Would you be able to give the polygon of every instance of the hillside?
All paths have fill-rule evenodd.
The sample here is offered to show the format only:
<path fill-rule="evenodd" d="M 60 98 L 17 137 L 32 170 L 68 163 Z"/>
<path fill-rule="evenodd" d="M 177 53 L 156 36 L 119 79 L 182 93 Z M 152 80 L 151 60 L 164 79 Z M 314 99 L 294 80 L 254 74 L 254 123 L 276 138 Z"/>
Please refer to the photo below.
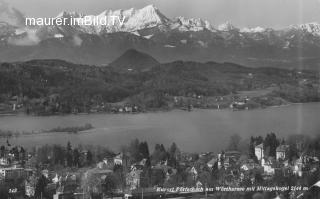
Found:
<path fill-rule="evenodd" d="M 145 53 L 140 52 L 134 49 L 129 49 L 122 55 L 111 63 L 111 64 L 108 65 L 113 68 L 115 70 L 120 72 L 137 71 L 141 72 L 142 71 L 146 71 L 151 69 L 151 68 L 160 64 L 158 61 L 151 56 Z"/>
<path fill-rule="evenodd" d="M 250 108 L 278 105 L 289 102 L 308 102 L 320 100 L 319 75 L 311 71 L 303 71 L 269 68 L 251 68 L 229 63 L 217 63 L 213 62 L 203 63 L 178 61 L 156 66 L 147 71 L 133 73 L 129 71 L 120 73 L 111 67 L 100 67 L 74 64 L 58 60 L 35 60 L 26 62 L 4 63 L 0 64 L 0 110 L 5 111 L 14 104 L 19 105 L 21 111 L 25 111 L 29 113 L 44 114 L 99 111 L 111 111 L 114 107 L 126 104 L 136 104 L 143 110 L 184 107 L 189 104 L 201 108 L 207 108 L 228 107 L 233 101 L 241 101 L 245 98 L 250 97 Z"/>

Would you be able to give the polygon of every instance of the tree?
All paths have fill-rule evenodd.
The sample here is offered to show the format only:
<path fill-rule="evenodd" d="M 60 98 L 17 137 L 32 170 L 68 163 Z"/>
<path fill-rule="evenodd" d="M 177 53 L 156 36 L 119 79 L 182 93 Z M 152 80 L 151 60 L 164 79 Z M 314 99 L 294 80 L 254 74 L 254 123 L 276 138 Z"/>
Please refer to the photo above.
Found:
<path fill-rule="evenodd" d="M 71 144 L 68 140 L 67 146 L 66 150 L 67 149 L 66 157 L 67 165 L 68 167 L 72 167 L 73 163 L 73 156 Z"/>
<path fill-rule="evenodd" d="M 176 143 L 172 143 L 171 147 L 169 149 L 169 154 L 168 165 L 170 166 L 177 167 L 177 162 L 179 158 L 180 152 L 179 148 L 177 147 Z"/>
<path fill-rule="evenodd" d="M 238 150 L 239 145 L 241 140 L 241 137 L 237 134 L 235 134 L 230 137 L 228 149 L 231 150 Z"/>
<path fill-rule="evenodd" d="M 35 198 L 42 198 L 42 195 L 43 197 L 45 191 L 45 187 L 46 187 L 48 183 L 46 177 L 43 175 L 41 175 L 41 176 L 38 180 L 36 184 L 35 193 Z"/>
<path fill-rule="evenodd" d="M 130 144 L 130 145 L 128 149 L 130 153 L 131 163 L 134 163 L 142 160 L 140 158 L 141 156 L 140 157 L 139 147 L 140 143 L 138 139 L 133 140 Z"/>
<path fill-rule="evenodd" d="M 126 177 L 125 176 L 124 167 L 121 165 L 114 165 L 113 172 L 115 173 L 113 173 L 115 178 L 118 183 L 119 186 L 120 184 L 122 188 L 125 187 L 125 181 Z"/>
<path fill-rule="evenodd" d="M 163 171 L 159 169 L 155 169 L 151 171 L 151 185 L 154 186 L 163 186 L 163 184 L 165 180 L 165 175 Z"/>
<path fill-rule="evenodd" d="M 275 157 L 276 155 L 276 149 L 279 145 L 280 142 L 279 141 L 274 133 L 270 133 L 269 135 L 268 133 L 264 141 L 264 145 L 265 155 L 268 156 Z"/>
<path fill-rule="evenodd" d="M 68 141 L 67 146 L 67 150 L 68 152 L 72 150 L 72 147 L 70 141 Z"/>
<path fill-rule="evenodd" d="M 66 154 L 64 148 L 62 146 L 58 145 L 53 145 L 52 152 L 52 163 L 56 165 L 64 165 L 65 155 Z"/>
<path fill-rule="evenodd" d="M 26 155 L 26 152 L 24 148 L 22 147 L 20 147 L 20 155 L 22 160 L 24 160 Z"/>
<path fill-rule="evenodd" d="M 103 186 L 103 192 L 108 195 L 111 196 L 113 195 L 113 190 L 117 188 L 117 182 L 115 176 L 112 174 L 110 174 L 106 176 L 102 186 Z"/>
<path fill-rule="evenodd" d="M 141 160 L 142 159 L 146 159 L 144 158 L 148 159 L 150 156 L 149 152 L 149 148 L 147 142 L 141 142 L 139 145 L 139 157 L 140 155 L 139 159 Z"/>
<path fill-rule="evenodd" d="M 74 149 L 73 152 L 73 164 L 75 167 L 79 167 L 80 165 L 80 154 L 78 150 L 79 149 Z"/>
<path fill-rule="evenodd" d="M 4 148 L 6 147 L 2 145 L 0 148 L 0 157 L 4 157 L 6 148 Z"/>
<path fill-rule="evenodd" d="M 165 149 L 163 145 L 162 144 L 160 145 L 161 144 L 156 144 L 155 147 L 153 154 L 152 153 L 152 158 L 153 164 L 159 163 L 159 162 L 167 160 L 168 156 L 168 154 Z"/>
<path fill-rule="evenodd" d="M 37 163 L 50 163 L 49 160 L 50 149 L 49 145 L 44 145 L 46 146 L 43 146 L 39 148 L 38 148 L 36 157 L 37 159 Z"/>
<path fill-rule="evenodd" d="M 256 158 L 255 153 L 255 140 L 253 136 L 251 136 L 250 140 L 249 149 L 249 153 L 248 153 L 250 158 L 253 159 L 254 159 L 255 156 Z"/>
<path fill-rule="evenodd" d="M 89 150 L 88 149 L 86 160 L 88 165 L 91 165 L 93 160 L 93 156 L 91 151 Z"/>

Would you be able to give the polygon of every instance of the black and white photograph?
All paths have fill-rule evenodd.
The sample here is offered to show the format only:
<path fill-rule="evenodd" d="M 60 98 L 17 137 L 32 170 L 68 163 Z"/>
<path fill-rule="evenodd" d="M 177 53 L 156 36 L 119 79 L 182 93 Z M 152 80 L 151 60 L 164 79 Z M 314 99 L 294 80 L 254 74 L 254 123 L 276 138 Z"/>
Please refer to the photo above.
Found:
<path fill-rule="evenodd" d="M 320 0 L 0 0 L 0 199 L 239 199 L 320 199 Z"/>

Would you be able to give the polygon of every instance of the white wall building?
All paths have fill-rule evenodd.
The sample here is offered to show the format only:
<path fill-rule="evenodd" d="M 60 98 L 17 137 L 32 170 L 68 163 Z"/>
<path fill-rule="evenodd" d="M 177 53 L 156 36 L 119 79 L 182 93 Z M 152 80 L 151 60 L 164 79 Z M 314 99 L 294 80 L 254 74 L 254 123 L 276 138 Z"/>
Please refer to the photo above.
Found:
<path fill-rule="evenodd" d="M 25 178 L 27 174 L 25 171 L 25 169 L 23 168 L 9 167 L 11 168 L 0 168 L 0 175 L 2 175 L 6 181 L 7 180 L 12 179 Z"/>
<path fill-rule="evenodd" d="M 264 154 L 263 143 L 258 145 L 255 147 L 255 154 L 258 160 L 260 161 L 264 158 Z"/>

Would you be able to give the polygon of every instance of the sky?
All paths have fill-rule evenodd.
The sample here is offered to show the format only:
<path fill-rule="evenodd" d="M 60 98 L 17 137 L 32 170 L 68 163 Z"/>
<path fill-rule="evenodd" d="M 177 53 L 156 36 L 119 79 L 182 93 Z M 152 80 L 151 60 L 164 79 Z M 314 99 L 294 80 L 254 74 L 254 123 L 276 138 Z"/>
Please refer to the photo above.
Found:
<path fill-rule="evenodd" d="M 240 28 L 247 27 L 254 27 L 259 26 L 263 27 L 280 28 L 295 24 L 299 24 L 311 22 L 320 22 L 320 0 L 5 0 L 27 16 L 32 17 L 54 17 L 63 10 L 70 11 L 77 11 L 86 14 L 98 14 L 107 9 L 127 9 L 132 7 L 141 8 L 147 5 L 152 4 L 156 6 L 163 14 L 170 18 L 181 16 L 192 18 L 202 18 L 207 20 L 216 26 L 227 21 Z"/>

